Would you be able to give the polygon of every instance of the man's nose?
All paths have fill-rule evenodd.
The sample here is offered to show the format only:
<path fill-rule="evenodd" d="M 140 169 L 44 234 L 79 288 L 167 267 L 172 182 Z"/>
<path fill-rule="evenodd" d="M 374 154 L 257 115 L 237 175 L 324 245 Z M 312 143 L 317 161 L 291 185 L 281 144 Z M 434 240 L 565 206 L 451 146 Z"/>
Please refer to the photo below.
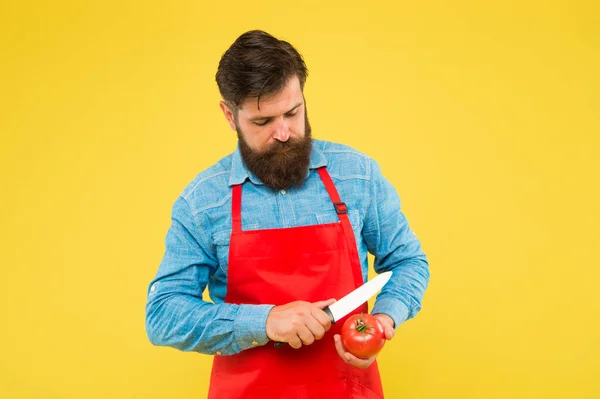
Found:
<path fill-rule="evenodd" d="M 290 132 L 289 127 L 287 122 L 283 116 L 282 116 L 276 120 L 274 124 L 275 132 L 274 131 L 273 137 L 279 141 L 283 142 L 287 142 L 290 136 Z"/>

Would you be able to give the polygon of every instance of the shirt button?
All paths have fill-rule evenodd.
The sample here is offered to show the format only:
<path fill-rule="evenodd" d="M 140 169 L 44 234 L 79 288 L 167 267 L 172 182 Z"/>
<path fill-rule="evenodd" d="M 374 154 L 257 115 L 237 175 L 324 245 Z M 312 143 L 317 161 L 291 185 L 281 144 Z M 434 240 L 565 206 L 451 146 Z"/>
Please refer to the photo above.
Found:
<path fill-rule="evenodd" d="M 253 342 L 252 340 L 252 345 L 254 346 L 258 345 L 258 343 L 255 339 Z"/>
<path fill-rule="evenodd" d="M 219 351 L 216 352 L 217 355 L 221 355 L 222 353 Z"/>
<path fill-rule="evenodd" d="M 286 192 L 283 188 L 281 191 L 280 189 L 280 193 L 284 195 L 286 194 Z"/>

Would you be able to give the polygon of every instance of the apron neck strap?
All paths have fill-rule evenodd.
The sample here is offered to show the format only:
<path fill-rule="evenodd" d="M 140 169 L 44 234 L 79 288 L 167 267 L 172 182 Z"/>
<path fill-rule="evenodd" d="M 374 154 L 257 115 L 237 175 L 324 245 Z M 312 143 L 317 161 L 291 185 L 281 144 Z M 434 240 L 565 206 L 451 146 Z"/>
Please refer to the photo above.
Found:
<path fill-rule="evenodd" d="M 242 190 L 242 186 L 243 185 L 239 184 L 232 187 L 232 232 L 237 233 L 241 232 L 241 204 Z"/>
<path fill-rule="evenodd" d="M 338 211 L 338 214 L 342 213 L 346 213 L 345 204 L 341 201 L 337 190 L 328 172 L 327 171 L 326 167 L 322 167 L 317 169 L 318 172 L 332 201 L 336 207 L 336 211 Z M 338 203 L 344 205 L 344 207 L 338 206 L 337 207 Z"/>

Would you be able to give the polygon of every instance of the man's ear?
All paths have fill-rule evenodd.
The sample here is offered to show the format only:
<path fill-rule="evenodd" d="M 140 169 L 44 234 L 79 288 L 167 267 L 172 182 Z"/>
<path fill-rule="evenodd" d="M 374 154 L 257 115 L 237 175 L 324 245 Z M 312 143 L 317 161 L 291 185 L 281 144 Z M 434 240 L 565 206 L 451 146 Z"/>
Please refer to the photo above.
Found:
<path fill-rule="evenodd" d="M 229 107 L 224 101 L 220 101 L 219 105 L 230 126 L 232 130 L 236 131 L 236 126 L 233 112 Z"/>

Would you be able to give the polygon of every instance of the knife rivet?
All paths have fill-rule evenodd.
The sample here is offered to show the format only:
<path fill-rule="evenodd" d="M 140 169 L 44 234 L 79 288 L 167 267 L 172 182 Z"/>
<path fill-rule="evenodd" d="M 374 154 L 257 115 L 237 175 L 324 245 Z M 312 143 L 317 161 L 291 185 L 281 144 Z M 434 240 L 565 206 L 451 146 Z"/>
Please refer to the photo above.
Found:
<path fill-rule="evenodd" d="M 253 340 L 252 343 L 252 345 L 256 346 L 257 344 L 258 346 L 258 342 L 255 340 Z"/>

